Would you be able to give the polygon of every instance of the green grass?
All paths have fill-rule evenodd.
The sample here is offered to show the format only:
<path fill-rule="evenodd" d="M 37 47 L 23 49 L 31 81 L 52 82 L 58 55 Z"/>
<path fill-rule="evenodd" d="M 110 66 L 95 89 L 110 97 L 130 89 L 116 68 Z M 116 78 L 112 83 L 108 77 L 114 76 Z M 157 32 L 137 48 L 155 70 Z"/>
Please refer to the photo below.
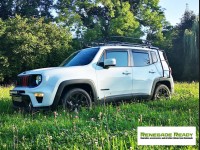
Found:
<path fill-rule="evenodd" d="M 0 149 L 65 149 L 114 149 L 144 149 L 148 150 L 155 149 L 159 150 L 162 149 L 182 149 L 186 150 L 191 149 L 199 149 L 199 83 L 175 83 L 175 92 L 171 100 L 164 100 L 144 102 L 126 103 L 116 106 L 107 105 L 105 106 L 96 106 L 90 111 L 84 110 L 78 114 L 74 113 L 68 113 L 61 109 L 55 112 L 51 112 L 43 113 L 41 112 L 33 114 L 26 114 L 19 112 L 13 111 L 12 106 L 11 99 L 9 95 L 9 90 L 13 87 L 0 87 Z M 137 146 L 137 126 L 195 126 L 197 131 L 196 146 Z"/>

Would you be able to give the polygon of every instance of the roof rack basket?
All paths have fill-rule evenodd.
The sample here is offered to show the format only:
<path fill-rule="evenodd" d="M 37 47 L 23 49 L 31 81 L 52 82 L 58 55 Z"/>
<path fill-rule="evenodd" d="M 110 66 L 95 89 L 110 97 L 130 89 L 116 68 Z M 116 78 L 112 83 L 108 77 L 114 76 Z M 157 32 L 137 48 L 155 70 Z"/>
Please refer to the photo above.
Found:
<path fill-rule="evenodd" d="M 154 49 L 160 49 L 156 47 L 154 47 L 151 45 L 151 41 L 146 40 L 137 38 L 130 37 L 118 36 L 111 36 L 103 39 L 100 39 L 96 41 L 89 43 L 91 44 L 86 46 L 90 47 L 97 46 L 109 46 L 107 45 L 111 46 L 112 45 L 125 46 L 142 47 Z"/>

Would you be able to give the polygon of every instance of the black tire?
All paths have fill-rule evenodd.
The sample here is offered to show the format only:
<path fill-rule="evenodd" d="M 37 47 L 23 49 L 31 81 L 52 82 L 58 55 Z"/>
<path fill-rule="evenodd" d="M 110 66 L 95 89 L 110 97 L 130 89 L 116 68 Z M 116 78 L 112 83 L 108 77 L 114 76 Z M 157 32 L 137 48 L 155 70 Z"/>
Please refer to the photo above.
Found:
<path fill-rule="evenodd" d="M 28 113 L 32 113 L 34 109 L 33 108 L 32 102 L 30 101 L 28 102 L 26 102 L 24 109 L 25 112 Z"/>
<path fill-rule="evenodd" d="M 73 111 L 77 112 L 81 110 L 81 107 L 85 107 L 90 109 L 92 106 L 92 101 L 90 95 L 84 90 L 79 88 L 75 88 L 73 89 L 72 89 L 64 95 L 63 99 L 62 100 L 63 108 L 69 110 L 69 111 Z"/>
<path fill-rule="evenodd" d="M 155 90 L 153 98 L 155 100 L 164 98 L 167 99 L 171 99 L 171 93 L 169 89 L 166 85 L 162 84 L 158 84 Z"/>

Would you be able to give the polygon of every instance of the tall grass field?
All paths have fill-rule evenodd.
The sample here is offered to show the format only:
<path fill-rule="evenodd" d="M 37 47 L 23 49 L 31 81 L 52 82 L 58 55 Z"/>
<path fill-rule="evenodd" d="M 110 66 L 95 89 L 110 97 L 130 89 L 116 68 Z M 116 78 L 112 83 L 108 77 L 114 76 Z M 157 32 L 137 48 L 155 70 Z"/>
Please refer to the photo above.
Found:
<path fill-rule="evenodd" d="M 8 149 L 9 150 L 17 149 L 22 150 L 30 149 L 39 150 L 55 150 L 59 149 L 63 150 L 67 149 L 78 150 L 76 149 L 84 150 L 88 149 L 93 150 L 121 150 L 125 149 L 134 150 L 134 149 L 141 150 L 178 150 L 176 149 L 190 150 L 199 149 L 199 83 L 195 82 L 191 83 L 175 83 L 175 92 L 170 100 L 145 101 L 141 102 L 123 103 L 119 105 L 94 106 L 92 110 L 83 110 L 78 113 L 65 111 L 62 109 L 57 110 L 59 111 L 40 112 L 29 114 L 13 110 L 11 98 L 9 95 L 9 91 L 13 87 L 0 87 L 0 150 Z M 137 126 L 196 126 L 196 145 L 192 146 L 141 146 L 137 144 Z"/>

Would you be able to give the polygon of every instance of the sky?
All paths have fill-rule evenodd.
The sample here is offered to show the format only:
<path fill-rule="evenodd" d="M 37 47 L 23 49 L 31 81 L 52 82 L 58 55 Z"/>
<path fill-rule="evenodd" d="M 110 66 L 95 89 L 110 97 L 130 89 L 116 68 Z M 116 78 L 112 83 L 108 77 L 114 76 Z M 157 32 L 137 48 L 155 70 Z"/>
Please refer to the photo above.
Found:
<path fill-rule="evenodd" d="M 191 10 L 197 15 L 199 15 L 199 0 L 160 0 L 159 5 L 163 8 L 165 8 L 165 14 L 166 20 L 170 22 L 172 26 L 173 25 L 177 25 L 175 24 L 180 23 L 180 19 L 181 19 L 186 9 L 186 3 L 188 4 L 189 10 Z"/>

